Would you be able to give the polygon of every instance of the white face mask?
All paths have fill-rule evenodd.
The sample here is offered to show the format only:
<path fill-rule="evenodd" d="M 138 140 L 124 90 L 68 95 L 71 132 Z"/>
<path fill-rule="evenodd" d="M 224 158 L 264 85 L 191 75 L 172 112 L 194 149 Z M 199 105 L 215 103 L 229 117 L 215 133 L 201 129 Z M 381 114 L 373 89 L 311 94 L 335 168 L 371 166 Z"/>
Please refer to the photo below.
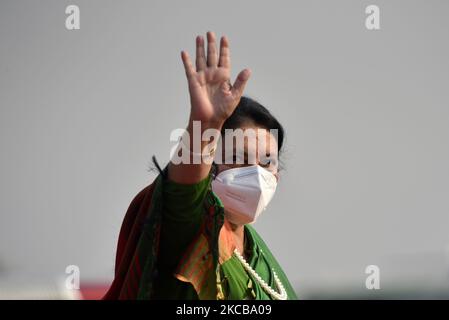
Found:
<path fill-rule="evenodd" d="M 224 206 L 227 219 L 232 223 L 239 225 L 255 222 L 257 218 L 266 207 L 272 198 L 275 192 L 277 184 L 277 180 L 274 174 L 259 165 L 240 167 L 225 170 L 219 173 L 212 182 L 212 191 L 217 194 Z"/>

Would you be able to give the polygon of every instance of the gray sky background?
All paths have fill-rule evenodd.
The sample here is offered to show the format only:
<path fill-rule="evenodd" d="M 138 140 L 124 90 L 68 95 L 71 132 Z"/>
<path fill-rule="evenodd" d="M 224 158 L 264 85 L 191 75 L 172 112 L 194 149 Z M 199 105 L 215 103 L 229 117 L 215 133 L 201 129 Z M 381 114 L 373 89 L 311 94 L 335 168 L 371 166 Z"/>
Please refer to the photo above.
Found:
<path fill-rule="evenodd" d="M 194 57 L 194 37 L 210 30 L 230 38 L 232 65 L 232 82 L 241 69 L 249 67 L 253 72 L 245 93 L 270 109 L 286 128 L 287 138 L 281 182 L 270 206 L 255 225 L 285 270 L 300 295 L 315 292 L 330 292 L 342 288 L 365 290 L 365 266 L 372 264 L 380 266 L 382 292 L 391 292 L 399 287 L 436 290 L 449 284 L 449 29 L 447 19 L 449 1 L 150 1 L 2 1 L 0 9 L 0 277 L 36 277 L 46 280 L 64 273 L 67 264 L 80 266 L 82 281 L 108 281 L 112 279 L 117 236 L 125 212 L 134 195 L 153 180 L 154 174 L 146 171 L 152 155 L 156 155 L 161 165 L 167 163 L 172 143 L 168 140 L 172 129 L 185 127 L 190 107 L 186 80 L 180 57 L 180 50 L 186 50 Z M 81 13 L 81 30 L 65 30 L 65 7 L 71 4 L 79 5 Z M 379 5 L 381 31 L 368 31 L 365 27 L 365 7 L 370 4 Z"/>

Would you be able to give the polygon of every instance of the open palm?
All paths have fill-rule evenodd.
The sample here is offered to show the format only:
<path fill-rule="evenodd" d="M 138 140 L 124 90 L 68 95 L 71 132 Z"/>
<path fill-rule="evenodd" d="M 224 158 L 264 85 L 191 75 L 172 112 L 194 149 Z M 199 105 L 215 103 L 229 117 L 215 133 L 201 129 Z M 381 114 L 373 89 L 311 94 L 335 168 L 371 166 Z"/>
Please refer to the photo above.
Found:
<path fill-rule="evenodd" d="M 191 119 L 213 123 L 222 123 L 230 116 L 236 107 L 243 93 L 244 88 L 250 75 L 250 69 L 243 69 L 238 75 L 233 85 L 231 87 L 230 78 L 231 69 L 229 42 L 225 36 L 222 37 L 220 43 L 220 53 L 217 52 L 215 36 L 213 32 L 207 32 L 207 38 L 208 42 L 207 51 L 207 58 L 205 52 L 204 40 L 202 36 L 196 37 L 196 71 L 194 68 L 187 52 L 182 50 L 181 55 L 185 70 L 188 82 L 191 104 Z"/>

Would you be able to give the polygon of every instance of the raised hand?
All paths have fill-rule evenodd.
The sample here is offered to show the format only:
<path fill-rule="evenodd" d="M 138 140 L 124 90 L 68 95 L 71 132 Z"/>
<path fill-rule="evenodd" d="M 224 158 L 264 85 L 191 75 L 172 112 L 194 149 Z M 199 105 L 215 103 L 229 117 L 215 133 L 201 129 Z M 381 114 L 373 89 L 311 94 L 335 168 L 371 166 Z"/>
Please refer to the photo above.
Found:
<path fill-rule="evenodd" d="M 243 93 L 244 88 L 251 73 L 249 69 L 245 69 L 240 72 L 232 86 L 230 82 L 231 65 L 229 43 L 227 37 L 223 36 L 220 41 L 220 53 L 217 52 L 215 34 L 212 32 L 207 32 L 207 58 L 205 52 L 204 40 L 202 36 L 197 36 L 196 41 L 196 71 L 193 66 L 188 53 L 182 50 L 181 55 L 187 77 L 191 104 L 191 120 L 198 120 L 208 124 L 212 124 L 218 127 L 230 116 L 238 104 Z"/>

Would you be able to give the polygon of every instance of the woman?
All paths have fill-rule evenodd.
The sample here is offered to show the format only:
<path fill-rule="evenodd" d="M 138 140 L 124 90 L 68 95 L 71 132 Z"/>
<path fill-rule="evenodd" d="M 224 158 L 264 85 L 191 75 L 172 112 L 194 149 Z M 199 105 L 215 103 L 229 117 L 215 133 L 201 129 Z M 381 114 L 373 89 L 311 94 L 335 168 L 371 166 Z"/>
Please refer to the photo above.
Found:
<path fill-rule="evenodd" d="M 196 37 L 196 70 L 186 52 L 182 50 L 181 55 L 187 77 L 190 96 L 191 110 L 186 132 L 182 137 L 177 151 L 163 171 L 153 158 L 160 173 L 154 182 L 141 191 L 133 200 L 126 214 L 120 233 L 116 261 L 116 272 L 114 282 L 104 299 L 296 299 L 296 295 L 286 276 L 266 245 L 251 225 L 265 208 L 273 196 L 279 176 L 278 157 L 284 138 L 283 128 L 268 110 L 252 99 L 242 96 L 246 84 L 250 76 L 250 70 L 245 69 L 239 73 L 233 85 L 230 84 L 230 53 L 228 39 L 222 36 L 218 54 L 214 32 L 207 32 L 207 57 L 203 37 Z M 224 134 L 231 129 L 241 129 L 240 132 L 255 132 L 255 140 L 245 139 L 243 144 L 237 145 L 230 151 L 225 149 L 235 137 Z M 221 132 L 221 148 L 216 136 L 195 142 L 195 127 L 199 122 L 201 135 L 208 130 Z M 175 156 L 187 153 L 187 161 L 174 161 Z M 217 149 L 232 157 L 219 157 Z"/>

